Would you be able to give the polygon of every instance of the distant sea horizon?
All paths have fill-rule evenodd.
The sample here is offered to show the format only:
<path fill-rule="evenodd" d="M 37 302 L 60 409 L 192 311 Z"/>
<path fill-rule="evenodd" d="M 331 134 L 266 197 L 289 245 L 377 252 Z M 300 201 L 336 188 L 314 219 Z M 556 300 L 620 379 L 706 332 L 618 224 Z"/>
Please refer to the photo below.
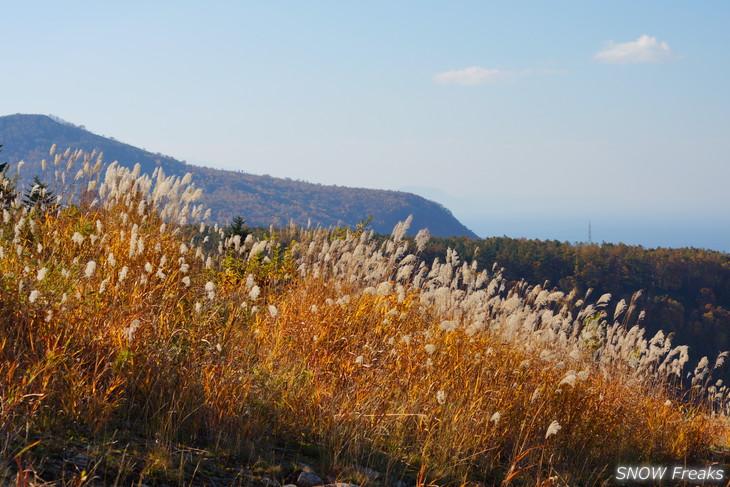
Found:
<path fill-rule="evenodd" d="M 638 218 L 631 220 L 604 217 L 589 220 L 585 217 L 566 217 L 554 218 L 519 215 L 464 216 L 454 213 L 457 218 L 481 238 L 498 237 L 522 238 L 542 240 L 556 240 L 576 244 L 583 243 L 640 245 L 645 248 L 699 248 L 730 253 L 730 225 L 726 220 L 714 219 L 698 219 L 691 221 L 683 218 L 661 220 L 654 218 Z"/>

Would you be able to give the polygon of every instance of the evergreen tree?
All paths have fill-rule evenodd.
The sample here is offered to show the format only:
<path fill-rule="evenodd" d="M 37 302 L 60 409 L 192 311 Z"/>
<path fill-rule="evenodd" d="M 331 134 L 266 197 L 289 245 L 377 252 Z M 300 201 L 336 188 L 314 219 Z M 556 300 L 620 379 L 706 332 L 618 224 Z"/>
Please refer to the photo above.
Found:
<path fill-rule="evenodd" d="M 226 238 L 230 237 L 234 235 L 239 235 L 243 241 L 249 233 L 250 233 L 245 219 L 240 216 L 236 216 L 231 225 L 227 226 L 225 230 L 225 236 Z"/>
<path fill-rule="evenodd" d="M 16 195 L 16 188 L 15 179 L 12 179 L 7 176 L 8 163 L 0 163 L 0 205 L 3 208 L 9 208 L 14 202 Z M 0 143 L 0 151 L 2 151 L 2 146 Z"/>
<path fill-rule="evenodd" d="M 26 206 L 34 208 L 39 210 L 44 211 L 55 206 L 55 196 L 48 189 L 48 185 L 40 180 L 36 175 L 33 179 L 31 188 L 27 191 L 23 202 Z"/>

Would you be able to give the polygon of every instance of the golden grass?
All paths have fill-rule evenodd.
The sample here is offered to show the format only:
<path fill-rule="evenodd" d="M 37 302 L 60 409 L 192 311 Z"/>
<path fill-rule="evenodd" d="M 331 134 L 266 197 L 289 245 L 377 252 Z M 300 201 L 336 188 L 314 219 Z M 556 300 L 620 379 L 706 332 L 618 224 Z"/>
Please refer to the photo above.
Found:
<path fill-rule="evenodd" d="M 335 249 L 341 237 L 357 243 L 363 235 L 297 232 L 302 240 L 290 252 L 277 251 L 273 242 L 258 256 L 248 254 L 255 242 L 241 243 L 244 253 L 222 245 L 220 253 L 197 247 L 204 236 L 161 221 L 154 207 L 135 213 L 144 192 L 130 190 L 131 198 L 104 206 L 87 204 L 39 213 L 15 208 L 1 225 L 0 290 L 0 455 L 34 467 L 42 477 L 44 461 L 62 454 L 66 439 L 77 436 L 92 444 L 114 438 L 146 453 L 146 463 L 128 469 L 140 479 L 166 472 L 174 479 L 185 477 L 171 452 L 173 448 L 204 448 L 247 461 L 274 445 L 296 446 L 316 445 L 322 468 L 336 474 L 356 465 L 368 465 L 385 474 L 385 484 L 401 478 L 439 484 L 509 484 L 524 480 L 538 484 L 553 476 L 565 482 L 606 480 L 618 462 L 701 462 L 726 430 L 699 399 L 678 398 L 667 375 L 644 381 L 627 365 L 600 366 L 590 352 L 570 354 L 554 346 L 547 357 L 544 342 L 527 343 L 506 333 L 512 306 L 485 316 L 485 328 L 469 333 L 465 309 L 434 304 L 424 297 L 428 291 L 407 278 L 382 290 L 365 284 L 354 270 L 358 260 Z M 347 262 L 340 268 L 303 251 L 313 244 L 325 246 L 331 262 Z M 260 286 L 260 296 L 252 300 L 252 285 Z M 535 295 L 525 294 L 524 306 L 530 307 Z M 86 276 L 89 261 L 96 262 L 94 273 Z M 594 341 L 585 340 L 587 350 L 595 350 Z M 553 421 L 561 428 L 547 435 Z M 82 244 L 71 238 L 77 233 L 84 237 Z M 549 310 L 563 305 L 559 296 Z M 143 238 L 143 249 L 130 238 Z M 397 237 L 390 251 L 403 244 Z M 48 269 L 39 282 L 38 270 Z M 1 467 L 11 473 L 14 463 Z"/>

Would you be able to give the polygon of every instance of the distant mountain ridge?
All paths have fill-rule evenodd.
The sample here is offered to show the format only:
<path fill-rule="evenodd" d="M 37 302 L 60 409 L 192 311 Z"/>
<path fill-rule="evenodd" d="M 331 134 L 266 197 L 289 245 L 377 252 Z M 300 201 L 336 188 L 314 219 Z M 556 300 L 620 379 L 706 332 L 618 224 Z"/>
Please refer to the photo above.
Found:
<path fill-rule="evenodd" d="M 191 165 L 168 156 L 147 151 L 113 139 L 94 134 L 84 128 L 47 115 L 16 114 L 0 117 L 0 144 L 4 145 L 0 160 L 14 165 L 21 160 L 27 161 L 21 173 L 28 179 L 41 174 L 41 161 L 49 158 L 48 151 L 54 143 L 61 152 L 67 148 L 103 152 L 105 164 L 117 161 L 124 166 L 130 167 L 139 162 L 143 172 L 150 174 L 159 166 L 168 175 L 183 175 L 190 172 L 196 185 L 204 190 L 203 203 L 212 210 L 212 219 L 220 223 L 228 223 L 236 216 L 241 215 L 253 226 L 285 225 L 292 221 L 303 226 L 309 225 L 327 227 L 338 225 L 354 225 L 372 215 L 371 228 L 379 233 L 390 233 L 397 222 L 413 214 L 412 233 L 426 227 L 435 236 L 477 236 L 455 218 L 451 212 L 442 205 L 411 193 L 383 190 L 329 186 L 268 176 L 263 176 Z"/>

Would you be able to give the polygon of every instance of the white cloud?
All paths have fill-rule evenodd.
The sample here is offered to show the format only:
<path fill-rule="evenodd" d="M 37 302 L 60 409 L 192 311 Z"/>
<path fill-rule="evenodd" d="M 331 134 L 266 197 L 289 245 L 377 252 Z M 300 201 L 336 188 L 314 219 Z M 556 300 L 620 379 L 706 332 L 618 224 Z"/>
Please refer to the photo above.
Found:
<path fill-rule="evenodd" d="M 667 43 L 659 40 L 655 37 L 651 37 L 647 35 L 642 35 L 635 41 L 621 43 L 607 42 L 605 48 L 594 55 L 594 59 L 607 64 L 661 63 L 669 62 L 677 58 L 677 55 L 672 51 Z"/>
<path fill-rule="evenodd" d="M 455 84 L 465 86 L 470 86 L 482 84 L 489 84 L 508 83 L 521 76 L 529 74 L 529 71 L 516 72 L 500 70 L 501 69 L 487 69 L 477 66 L 473 66 L 460 70 L 456 70 L 439 73 L 434 76 L 434 80 L 440 84 Z"/>

